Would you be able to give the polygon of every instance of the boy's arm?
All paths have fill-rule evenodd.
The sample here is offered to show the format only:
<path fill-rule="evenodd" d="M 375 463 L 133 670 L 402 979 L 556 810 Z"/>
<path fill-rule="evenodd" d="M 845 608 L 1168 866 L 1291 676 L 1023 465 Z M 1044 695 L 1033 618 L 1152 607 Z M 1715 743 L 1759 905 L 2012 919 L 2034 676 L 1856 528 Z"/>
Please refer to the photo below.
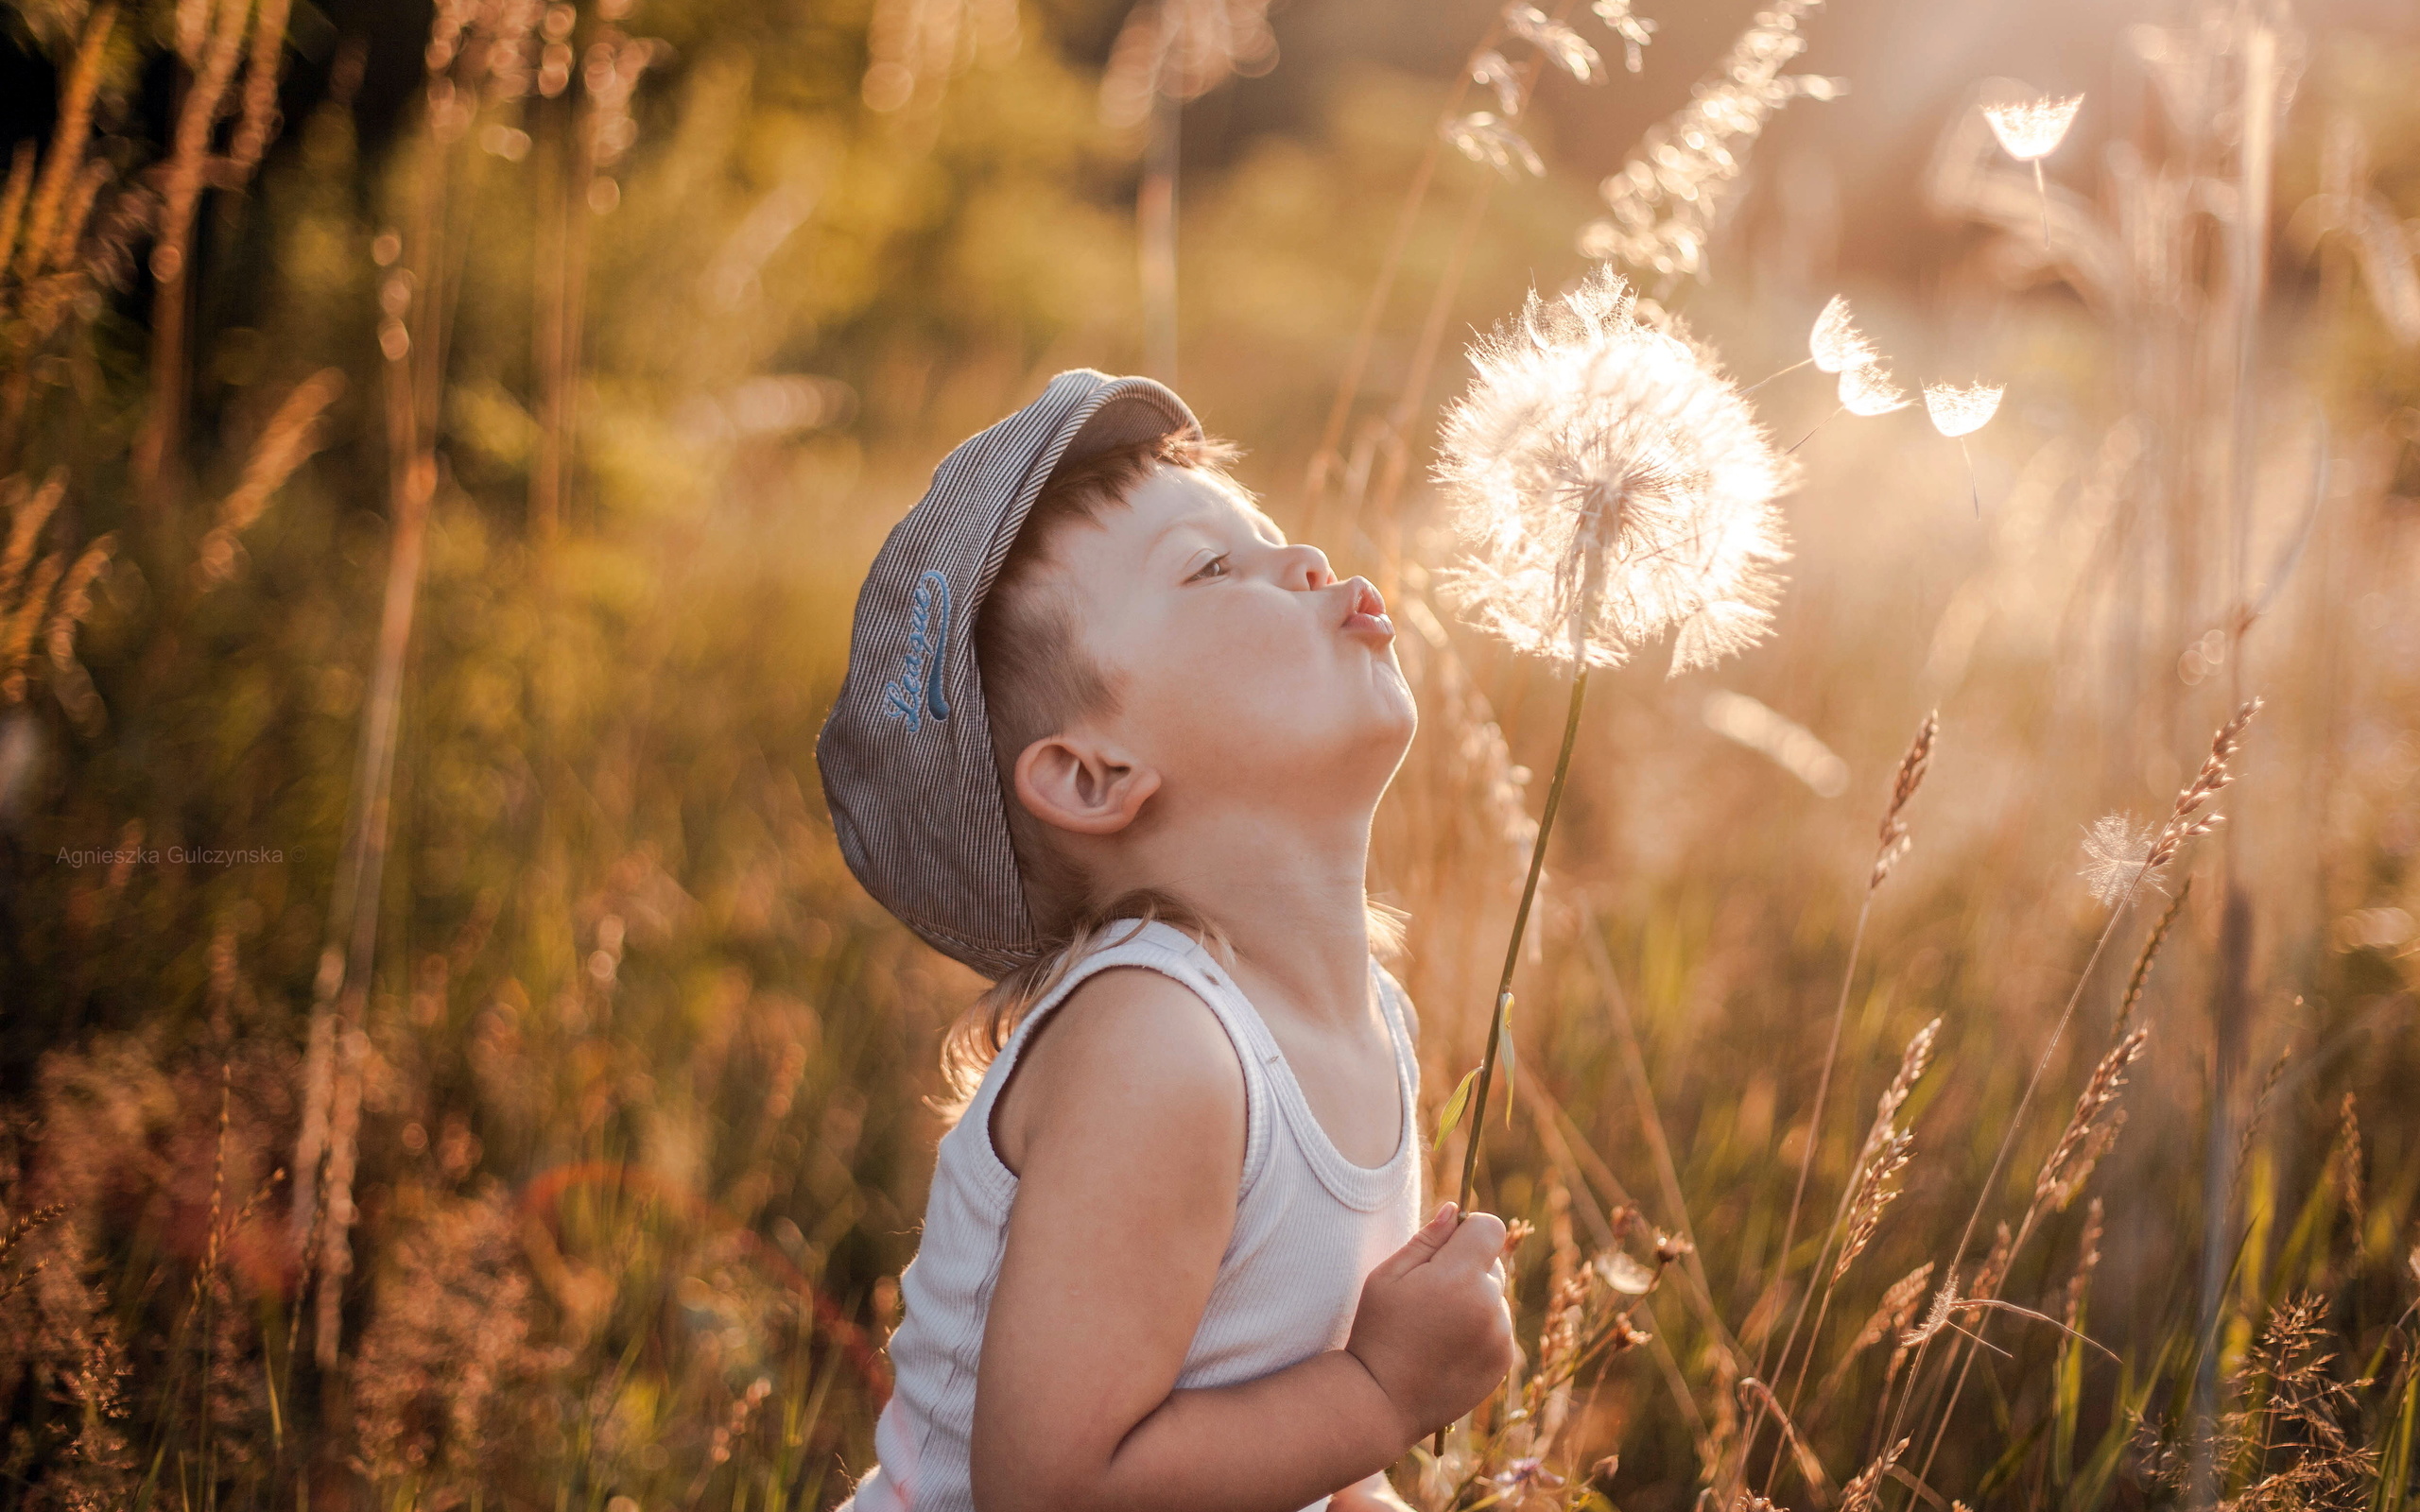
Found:
<path fill-rule="evenodd" d="M 971 1449 L 975 1497 L 982 1512 L 1072 1512 L 1149 1505 L 1162 1512 L 1288 1512 L 1391 1465 L 1443 1409 L 1431 1381 L 1505 1367 L 1490 1338 L 1437 1337 L 1472 1364 L 1428 1370 L 1423 1337 L 1407 1339 L 1406 1319 L 1432 1332 L 1439 1309 L 1476 1320 L 1470 1288 L 1495 1285 L 1485 1271 L 1502 1227 L 1477 1216 L 1460 1232 L 1436 1224 L 1373 1276 L 1372 1288 L 1404 1294 L 1403 1319 L 1336 1349 L 1259 1380 L 1217 1389 L 1173 1391 L 1232 1228 L 1244 1145 L 1243 1076 L 1222 1028 L 1194 994 L 1151 971 L 1117 969 L 1088 981 L 1027 1047 L 992 1133 L 1021 1179 L 984 1335 Z M 1410 1268 L 1439 1253 L 1452 1236 L 1452 1264 Z"/>

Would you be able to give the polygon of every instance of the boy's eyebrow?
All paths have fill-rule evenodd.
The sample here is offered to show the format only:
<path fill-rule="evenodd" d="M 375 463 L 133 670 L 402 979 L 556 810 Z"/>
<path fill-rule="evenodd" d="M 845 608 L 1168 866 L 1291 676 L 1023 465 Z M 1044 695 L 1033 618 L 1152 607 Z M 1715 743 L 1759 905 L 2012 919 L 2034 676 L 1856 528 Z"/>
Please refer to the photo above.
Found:
<path fill-rule="evenodd" d="M 1204 521 L 1215 516 L 1215 511 L 1201 508 L 1169 521 L 1162 526 L 1146 544 L 1144 558 L 1147 562 L 1158 554 L 1170 538 L 1186 528 L 1197 530 L 1206 536 L 1214 533 Z"/>

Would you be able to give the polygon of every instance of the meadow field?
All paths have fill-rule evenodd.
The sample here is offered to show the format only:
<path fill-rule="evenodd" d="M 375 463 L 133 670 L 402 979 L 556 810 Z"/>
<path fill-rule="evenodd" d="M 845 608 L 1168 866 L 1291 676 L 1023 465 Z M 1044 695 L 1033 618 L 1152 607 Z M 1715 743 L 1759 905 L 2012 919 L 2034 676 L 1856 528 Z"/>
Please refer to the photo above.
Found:
<path fill-rule="evenodd" d="M 1466 623 L 1432 464 L 1471 337 L 1608 264 L 1719 357 L 1799 467 L 1772 637 L 1721 665 L 1668 676 L 1663 649 L 1595 674 L 1521 957 L 1477 1174 L 1479 1203 L 1525 1228 L 1511 1268 L 1525 1363 L 1498 1399 L 1393 1478 L 1425 1509 L 2408 1508 L 2420 1415 L 2420 20 L 2363 0 L 1520 5 L 1287 0 L 9 0 L 0 69 L 0 1508 L 816 1509 L 863 1473 L 938 1134 L 942 1033 L 984 985 L 883 915 L 841 865 L 813 765 L 864 566 L 947 448 L 1079 365 L 1173 381 L 1283 526 L 1387 593 L 1422 729 L 1380 816 L 1373 891 L 1408 919 L 1394 970 L 1419 1005 L 1431 1191 L 1451 1194 L 1473 1129 L 1443 1105 L 1478 1062 L 1564 720 L 1567 678 Z M 1881 414 L 1805 359 L 1836 294 L 1905 393 Z M 2055 147 L 2020 159 L 1991 111 L 2083 96 Z M 1931 421 L 1925 384 L 2002 387 L 1989 422 L 1955 439 Z"/>

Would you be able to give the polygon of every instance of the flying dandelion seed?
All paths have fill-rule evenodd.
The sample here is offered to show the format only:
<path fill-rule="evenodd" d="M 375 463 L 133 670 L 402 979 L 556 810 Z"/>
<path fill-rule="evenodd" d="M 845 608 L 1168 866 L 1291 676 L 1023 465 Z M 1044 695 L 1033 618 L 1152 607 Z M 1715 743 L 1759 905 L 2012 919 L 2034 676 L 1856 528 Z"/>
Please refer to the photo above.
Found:
<path fill-rule="evenodd" d="M 1762 636 L 1776 581 L 1771 569 L 1787 558 L 1772 500 L 1797 479 L 1732 385 L 1686 338 L 1638 322 L 1628 284 L 1603 266 L 1576 291 L 1553 302 L 1532 296 L 1519 320 L 1478 342 L 1471 354 L 1478 377 L 1443 420 L 1437 475 L 1454 502 L 1448 518 L 1464 556 L 1444 576 L 1448 592 L 1471 620 L 1521 650 L 1577 665 L 1617 666 L 1668 631 L 1680 632 L 1671 671 L 1685 672 L 1742 649 Z"/>
<path fill-rule="evenodd" d="M 1878 361 L 1878 349 L 1855 327 L 1850 306 L 1844 296 L 1836 294 L 1824 305 L 1809 334 L 1810 361 L 1822 371 L 1838 373 L 1867 367 Z"/>
<path fill-rule="evenodd" d="M 2045 250 L 2050 247 L 2046 184 L 2040 162 L 2062 144 L 2084 98 L 2079 94 L 2064 98 L 2047 96 L 1982 107 L 1987 122 L 2002 147 L 2014 160 L 2032 165 L 2042 210 Z"/>
<path fill-rule="evenodd" d="M 1970 474 L 1970 495 L 1976 514 L 1979 518 L 1979 494 L 1966 436 L 1985 425 L 1995 415 L 2004 392 L 2004 387 L 1978 383 L 1962 389 L 1945 383 L 1924 386 L 1926 409 L 1936 430 L 1945 437 L 1958 439 Z"/>
<path fill-rule="evenodd" d="M 1867 418 L 1890 413 L 1908 406 L 1911 402 L 1906 392 L 1895 386 L 1887 369 L 1877 361 L 1841 369 L 1838 385 L 1839 406 L 1787 450 L 1792 454 L 1831 420 L 1845 412 Z"/>
<path fill-rule="evenodd" d="M 2153 882 L 2156 869 L 2149 865 L 2158 831 L 2149 824 L 2137 825 L 2130 815 L 2115 812 L 2095 821 L 2086 832 L 2083 846 L 2085 864 L 2080 872 L 2094 895 L 2103 905 L 2116 905 L 2140 882 Z"/>
<path fill-rule="evenodd" d="M 1751 393 L 1780 377 L 1810 365 L 1825 372 L 1837 373 L 1871 365 L 1879 360 L 1878 349 L 1856 328 L 1846 297 L 1836 294 L 1826 302 L 1810 330 L 1808 341 L 1809 356 L 1772 374 L 1742 390 Z"/>
<path fill-rule="evenodd" d="M 1983 107 L 1985 117 L 2003 149 L 2017 162 L 2036 162 L 2052 152 L 2063 141 L 2080 109 L 2083 96 L 2080 94 L 2064 98 L 2044 97 Z"/>
<path fill-rule="evenodd" d="M 1569 664 L 1574 673 L 1561 748 L 1537 831 L 1472 1096 L 1460 1194 L 1467 1212 L 1491 1086 L 1503 1050 L 1512 983 L 1548 839 L 1567 780 L 1590 669 L 1618 665 L 1669 631 L 1676 635 L 1671 673 L 1710 664 L 1762 639 L 1778 585 L 1774 568 L 1787 558 L 1773 499 L 1796 482 L 1796 467 L 1775 453 L 1737 388 L 1680 330 L 1641 323 L 1629 284 L 1608 265 L 1598 267 L 1575 291 L 1550 302 L 1531 294 L 1520 317 L 1473 346 L 1474 382 L 1443 418 L 1436 467 L 1462 558 L 1442 581 L 1469 619 L 1519 649 Z M 1459 1091 L 1441 1122 L 1440 1142 L 1464 1111 Z"/>
<path fill-rule="evenodd" d="M 1979 383 L 1962 389 L 1947 384 L 1927 384 L 1923 389 L 1927 410 L 1936 429 L 1946 438 L 1961 438 L 1984 426 L 1995 415 L 2004 393 L 2004 387 Z"/>
<path fill-rule="evenodd" d="M 1907 407 L 1911 402 L 1908 394 L 1893 384 L 1887 369 L 1877 362 L 1841 370 L 1838 389 L 1841 408 L 1860 417 L 1875 417 Z"/>

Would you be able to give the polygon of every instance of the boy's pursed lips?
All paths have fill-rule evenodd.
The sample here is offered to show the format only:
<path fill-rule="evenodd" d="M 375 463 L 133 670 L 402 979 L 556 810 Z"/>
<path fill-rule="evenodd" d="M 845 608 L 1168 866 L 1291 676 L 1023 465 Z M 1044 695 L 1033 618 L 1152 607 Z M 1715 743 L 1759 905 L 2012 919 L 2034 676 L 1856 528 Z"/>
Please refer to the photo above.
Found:
<path fill-rule="evenodd" d="M 1385 601 L 1375 587 L 1365 578 L 1355 576 L 1342 585 L 1348 589 L 1346 613 L 1340 627 L 1347 634 L 1370 640 L 1375 644 L 1384 645 L 1393 640 L 1395 628 L 1386 610 Z"/>

